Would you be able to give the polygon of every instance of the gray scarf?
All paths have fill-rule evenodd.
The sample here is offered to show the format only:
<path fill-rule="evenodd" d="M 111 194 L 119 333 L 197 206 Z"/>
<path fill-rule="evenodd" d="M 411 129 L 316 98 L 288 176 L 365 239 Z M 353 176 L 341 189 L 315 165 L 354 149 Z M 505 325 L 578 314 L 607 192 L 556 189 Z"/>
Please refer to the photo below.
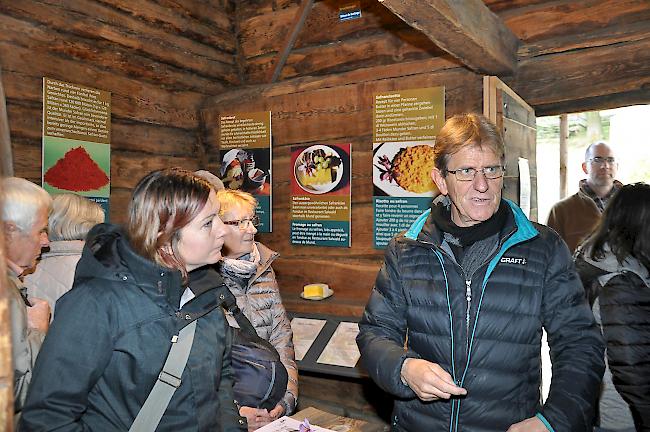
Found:
<path fill-rule="evenodd" d="M 224 258 L 221 265 L 221 273 L 228 286 L 231 285 L 227 282 L 235 283 L 240 289 L 243 289 L 247 286 L 250 279 L 257 271 L 260 260 L 260 254 L 256 243 L 253 243 L 253 247 L 251 253 L 247 254 L 235 259 L 229 258 Z"/>

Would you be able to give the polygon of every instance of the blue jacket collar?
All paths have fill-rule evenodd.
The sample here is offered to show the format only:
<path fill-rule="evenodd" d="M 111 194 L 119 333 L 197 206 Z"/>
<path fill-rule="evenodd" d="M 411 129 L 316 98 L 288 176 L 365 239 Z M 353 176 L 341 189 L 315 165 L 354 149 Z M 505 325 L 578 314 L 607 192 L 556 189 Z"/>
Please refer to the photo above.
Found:
<path fill-rule="evenodd" d="M 515 233 L 508 239 L 504 245 L 504 250 L 514 244 L 525 241 L 534 237 L 539 234 L 537 230 L 519 207 L 513 202 L 507 199 L 503 199 L 510 207 L 514 216 L 515 222 L 517 229 Z M 407 238 L 413 240 L 417 240 L 418 236 L 422 230 L 432 210 L 428 209 L 418 217 L 409 228 L 404 235 Z"/>

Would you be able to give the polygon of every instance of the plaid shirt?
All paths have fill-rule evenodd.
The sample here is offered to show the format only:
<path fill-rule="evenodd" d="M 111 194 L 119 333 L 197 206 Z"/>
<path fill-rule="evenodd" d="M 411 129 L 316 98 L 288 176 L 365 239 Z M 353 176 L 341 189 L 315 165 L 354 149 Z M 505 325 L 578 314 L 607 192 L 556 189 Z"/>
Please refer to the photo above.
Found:
<path fill-rule="evenodd" d="M 615 180 L 612 188 L 607 194 L 607 195 L 601 198 L 594 192 L 588 184 L 586 178 L 580 181 L 579 186 L 580 190 L 593 200 L 601 213 L 603 212 L 608 202 L 611 198 L 623 185 L 619 181 Z"/>

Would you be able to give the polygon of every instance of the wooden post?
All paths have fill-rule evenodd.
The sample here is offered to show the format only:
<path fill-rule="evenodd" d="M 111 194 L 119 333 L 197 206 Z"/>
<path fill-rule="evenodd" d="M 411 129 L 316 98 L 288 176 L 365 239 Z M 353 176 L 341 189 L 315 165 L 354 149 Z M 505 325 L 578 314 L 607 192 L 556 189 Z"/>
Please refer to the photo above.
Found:
<path fill-rule="evenodd" d="M 8 291 L 9 288 L 7 279 L 6 258 L 3 223 L 0 220 L 0 430 L 7 431 L 13 431 L 13 405 L 13 370 L 11 340 L 11 325 L 9 300 Z M 0 191 L 2 187 L 2 179 L 0 179 Z"/>
<path fill-rule="evenodd" d="M 7 113 L 4 89 L 2 81 L 2 73 L 0 68 L 0 176 L 14 176 L 12 151 L 10 137 L 10 132 Z"/>
<path fill-rule="evenodd" d="M 559 139 L 560 147 L 559 151 L 560 153 L 560 199 L 564 199 L 568 194 L 567 161 L 568 163 L 568 147 L 567 143 L 568 137 L 568 118 L 567 114 L 562 114 L 560 117 L 560 141 Z"/>

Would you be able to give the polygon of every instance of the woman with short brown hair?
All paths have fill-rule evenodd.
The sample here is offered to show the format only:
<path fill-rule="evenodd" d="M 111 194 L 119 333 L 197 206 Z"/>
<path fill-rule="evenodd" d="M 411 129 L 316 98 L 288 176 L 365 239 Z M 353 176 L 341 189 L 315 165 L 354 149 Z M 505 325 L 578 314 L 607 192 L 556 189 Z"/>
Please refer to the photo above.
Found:
<path fill-rule="evenodd" d="M 125 230 L 108 224 L 97 225 L 89 234 L 77 271 L 74 288 L 57 302 L 57 314 L 40 352 L 20 425 L 26 430 L 129 430 L 159 376 L 171 347 L 184 327 L 196 321 L 196 329 L 188 360 L 174 393 L 159 422 L 146 423 L 153 430 L 244 431 L 245 420 L 238 416 L 233 400 L 228 327 L 216 293 L 214 270 L 203 267 L 220 261 L 225 228 L 218 216 L 220 206 L 215 193 L 206 181 L 182 169 L 166 169 L 149 173 L 136 186 L 129 207 L 129 215 Z"/>

